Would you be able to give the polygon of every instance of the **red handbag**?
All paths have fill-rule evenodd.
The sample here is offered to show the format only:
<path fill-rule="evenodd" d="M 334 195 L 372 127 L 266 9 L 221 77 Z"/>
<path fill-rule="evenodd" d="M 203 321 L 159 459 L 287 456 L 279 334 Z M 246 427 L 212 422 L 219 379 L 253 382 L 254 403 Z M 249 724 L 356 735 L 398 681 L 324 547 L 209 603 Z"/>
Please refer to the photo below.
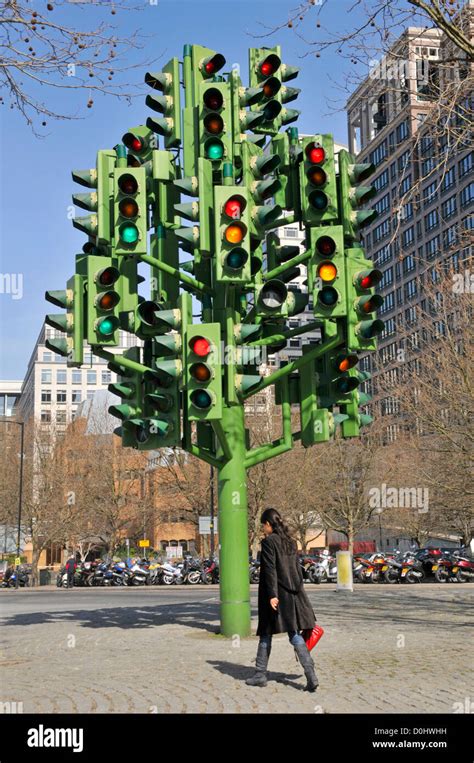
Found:
<path fill-rule="evenodd" d="M 313 629 L 308 629 L 304 630 L 302 634 L 307 647 L 310 652 L 318 642 L 324 633 L 324 629 L 316 623 Z"/>

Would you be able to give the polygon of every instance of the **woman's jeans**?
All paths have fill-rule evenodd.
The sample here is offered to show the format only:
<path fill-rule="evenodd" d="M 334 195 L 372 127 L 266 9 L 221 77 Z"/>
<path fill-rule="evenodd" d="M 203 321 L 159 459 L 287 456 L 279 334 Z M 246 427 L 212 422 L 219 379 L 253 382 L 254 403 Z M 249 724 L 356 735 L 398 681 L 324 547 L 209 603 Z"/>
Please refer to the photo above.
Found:
<path fill-rule="evenodd" d="M 289 631 L 288 635 L 290 643 L 294 646 L 300 643 L 304 644 L 306 643 L 302 635 L 297 631 Z M 265 634 L 260 636 L 260 643 L 267 643 L 270 648 L 272 641 L 272 634 Z"/>

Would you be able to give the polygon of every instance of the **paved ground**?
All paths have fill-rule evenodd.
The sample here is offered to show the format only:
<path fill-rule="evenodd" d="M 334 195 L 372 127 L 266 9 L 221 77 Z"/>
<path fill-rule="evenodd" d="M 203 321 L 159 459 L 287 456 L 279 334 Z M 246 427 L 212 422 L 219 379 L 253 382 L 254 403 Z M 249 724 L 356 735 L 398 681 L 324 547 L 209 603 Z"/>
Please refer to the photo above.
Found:
<path fill-rule="evenodd" d="M 474 705 L 472 617 L 473 584 L 428 584 L 421 586 L 356 586 L 353 593 L 335 591 L 335 584 L 305 586 L 325 635 L 312 653 L 321 685 L 315 694 L 304 693 L 305 677 L 285 634 L 276 635 L 269 664 L 270 680 L 266 688 L 247 687 L 244 680 L 254 673 L 257 637 L 234 641 L 218 636 L 219 596 L 218 586 L 157 587 L 136 589 L 0 590 L 1 644 L 0 702 L 23 702 L 23 712 L 118 712 L 285 713 L 290 712 L 433 713 L 472 712 Z M 257 623 L 257 586 L 251 585 L 253 634 Z"/>

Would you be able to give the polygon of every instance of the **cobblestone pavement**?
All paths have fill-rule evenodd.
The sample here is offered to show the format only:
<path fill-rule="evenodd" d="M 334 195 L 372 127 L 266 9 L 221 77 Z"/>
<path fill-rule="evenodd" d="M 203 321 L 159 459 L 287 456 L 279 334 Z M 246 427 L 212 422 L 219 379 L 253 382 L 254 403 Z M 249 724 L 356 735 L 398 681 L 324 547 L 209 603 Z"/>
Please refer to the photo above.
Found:
<path fill-rule="evenodd" d="M 219 635 L 219 586 L 97 590 L 4 590 L 0 592 L 1 636 L 1 702 L 23 702 L 23 712 L 236 713 L 347 713 L 435 713 L 472 712 L 474 697 L 472 618 L 473 583 L 458 585 L 355 586 L 353 593 L 334 590 L 336 585 L 305 586 L 325 635 L 312 653 L 321 685 L 315 695 L 302 691 L 306 681 L 286 634 L 275 635 L 269 665 L 269 684 L 264 688 L 246 686 L 245 679 L 254 673 L 257 637 L 230 640 Z M 251 585 L 253 634 L 257 623 L 257 586 Z"/>

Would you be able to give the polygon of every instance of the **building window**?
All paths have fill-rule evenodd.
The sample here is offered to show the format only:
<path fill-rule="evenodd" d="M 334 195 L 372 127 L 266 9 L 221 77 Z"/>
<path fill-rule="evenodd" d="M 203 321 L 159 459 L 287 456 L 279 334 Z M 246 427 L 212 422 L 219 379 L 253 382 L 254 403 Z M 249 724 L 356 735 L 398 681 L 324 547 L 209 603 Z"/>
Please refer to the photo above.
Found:
<path fill-rule="evenodd" d="M 404 274 L 406 274 L 414 270 L 415 270 L 416 264 L 415 259 L 413 254 L 409 254 L 404 258 L 403 263 L 403 270 Z"/>
<path fill-rule="evenodd" d="M 57 384 L 63 384 L 67 383 L 67 371 L 62 369 L 56 371 L 56 380 Z"/>
<path fill-rule="evenodd" d="M 424 218 L 425 231 L 427 232 L 431 230 L 439 225 L 439 214 L 437 209 L 430 211 Z"/>
<path fill-rule="evenodd" d="M 379 225 L 374 228 L 373 233 L 373 240 L 375 244 L 383 238 L 390 234 L 390 221 L 391 220 L 387 219 Z"/>
<path fill-rule="evenodd" d="M 95 385 L 97 382 L 97 372 L 94 370 L 87 370 L 87 384 Z"/>
<path fill-rule="evenodd" d="M 396 130 L 397 144 L 398 144 L 404 141 L 408 136 L 408 120 L 404 120 L 401 124 L 397 126 Z"/>
<path fill-rule="evenodd" d="M 43 369 L 41 372 L 41 383 L 51 383 L 52 381 L 52 374 L 51 370 L 47 369 Z"/>
<path fill-rule="evenodd" d="M 95 391 L 93 390 L 87 390 L 87 400 L 89 400 L 93 399 L 94 395 L 95 395 Z"/>
<path fill-rule="evenodd" d="M 390 178 L 393 182 L 397 176 L 397 166 L 396 162 L 393 162 L 390 166 Z"/>
<path fill-rule="evenodd" d="M 101 380 L 102 384 L 107 384 L 111 382 L 111 372 L 109 371 L 102 371 L 101 374 Z"/>
<path fill-rule="evenodd" d="M 75 404 L 80 403 L 82 398 L 81 391 L 72 391 L 72 403 Z"/>
<path fill-rule="evenodd" d="M 407 300 L 411 299 L 417 295 L 418 291 L 416 279 L 412 279 L 405 284 L 405 297 Z"/>
<path fill-rule="evenodd" d="M 72 372 L 72 383 L 75 384 L 82 384 L 82 374 L 81 370 L 74 369 Z"/>
<path fill-rule="evenodd" d="M 41 423 L 47 423 L 51 422 L 51 411 L 49 411 L 43 410 L 45 411 L 41 411 Z"/>
<path fill-rule="evenodd" d="M 459 171 L 459 177 L 461 178 L 470 173 L 474 166 L 474 152 L 472 152 L 459 161 L 458 165 Z"/>
<path fill-rule="evenodd" d="M 384 301 L 382 305 L 379 310 L 379 314 L 384 314 L 394 309 L 395 305 L 394 292 L 392 291 L 384 296 Z"/>
<path fill-rule="evenodd" d="M 386 158 L 387 154 L 387 142 L 385 139 L 375 150 L 370 153 L 369 162 L 370 162 L 377 166 Z"/>
<path fill-rule="evenodd" d="M 398 169 L 401 174 L 409 164 L 410 160 L 410 150 L 407 150 L 399 157 L 398 162 Z"/>
<path fill-rule="evenodd" d="M 374 204 L 374 209 L 377 211 L 378 215 L 381 215 L 388 211 L 390 204 L 390 194 L 388 193 L 378 201 Z"/>
<path fill-rule="evenodd" d="M 453 167 L 446 172 L 442 180 L 441 184 L 441 188 L 442 194 L 449 189 L 454 185 L 455 181 L 455 168 Z"/>
<path fill-rule="evenodd" d="M 388 184 L 389 180 L 388 170 L 386 168 L 372 183 L 378 193 L 385 188 Z"/>
<path fill-rule="evenodd" d="M 43 362 L 52 362 L 52 352 L 46 351 L 43 352 L 43 356 L 42 358 Z"/>
<path fill-rule="evenodd" d="M 56 414 L 56 422 L 59 424 L 65 424 L 67 420 L 66 415 L 66 411 L 57 411 Z"/>
<path fill-rule="evenodd" d="M 62 391 L 57 391 L 57 403 L 66 403 L 67 401 L 67 394 L 66 390 L 60 390 Z"/>
<path fill-rule="evenodd" d="M 432 203 L 437 199 L 438 195 L 438 185 L 437 181 L 434 181 L 424 188 L 422 193 L 424 205 L 426 206 Z"/>
<path fill-rule="evenodd" d="M 288 238 L 294 237 L 292 238 L 298 237 L 299 232 L 297 228 L 285 227 L 283 233 L 284 237 L 290 237 Z"/>
<path fill-rule="evenodd" d="M 387 244 L 375 252 L 373 256 L 374 265 L 379 266 L 390 260 L 392 256 L 390 244 Z"/>
<path fill-rule="evenodd" d="M 410 173 L 409 175 L 404 178 L 401 182 L 400 187 L 400 195 L 404 195 L 405 194 L 410 190 L 411 186 L 411 180 L 412 178 Z"/>
<path fill-rule="evenodd" d="M 460 196 L 460 200 L 461 208 L 468 206 L 474 199 L 474 182 L 472 182 L 461 191 Z"/>
<path fill-rule="evenodd" d="M 382 280 L 381 280 L 379 285 L 380 289 L 382 289 L 386 288 L 392 284 L 393 282 L 393 267 L 389 267 L 384 271 Z"/>
<path fill-rule="evenodd" d="M 51 391 L 49 390 L 42 390 L 41 393 L 41 402 L 44 403 L 50 403 L 51 401 Z"/>
<path fill-rule="evenodd" d="M 414 242 L 414 226 L 412 226 L 404 231 L 403 230 L 402 237 L 402 246 L 407 247 Z"/>
<path fill-rule="evenodd" d="M 457 206 L 456 203 L 456 195 L 450 196 L 450 198 L 443 202 L 441 206 L 442 216 L 445 219 L 447 219 L 456 213 Z"/>

